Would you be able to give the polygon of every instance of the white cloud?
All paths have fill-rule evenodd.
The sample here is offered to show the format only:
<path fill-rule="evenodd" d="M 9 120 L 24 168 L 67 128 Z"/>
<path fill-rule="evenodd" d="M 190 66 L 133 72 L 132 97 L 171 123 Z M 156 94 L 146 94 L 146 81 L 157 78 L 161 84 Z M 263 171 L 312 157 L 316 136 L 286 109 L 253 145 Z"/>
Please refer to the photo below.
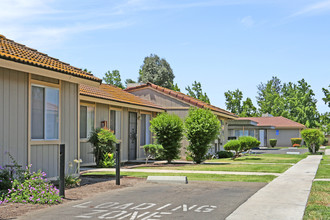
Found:
<path fill-rule="evenodd" d="M 290 17 L 293 17 L 308 14 L 315 14 L 330 10 L 330 2 L 329 0 L 327 1 L 319 2 L 315 4 L 311 5 L 308 6 L 292 14 Z"/>
<path fill-rule="evenodd" d="M 245 17 L 240 20 L 241 24 L 242 24 L 246 27 L 248 28 L 253 26 L 255 23 L 254 19 L 250 16 L 247 16 Z"/>

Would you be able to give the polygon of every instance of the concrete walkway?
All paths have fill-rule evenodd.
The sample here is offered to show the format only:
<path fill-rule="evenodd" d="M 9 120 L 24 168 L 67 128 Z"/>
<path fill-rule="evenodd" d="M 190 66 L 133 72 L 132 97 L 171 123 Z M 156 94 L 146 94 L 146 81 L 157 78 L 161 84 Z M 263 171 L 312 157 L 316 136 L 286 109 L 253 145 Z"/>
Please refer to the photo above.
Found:
<path fill-rule="evenodd" d="M 326 149 L 325 151 L 325 155 L 330 155 L 330 149 Z"/>
<path fill-rule="evenodd" d="M 180 170 L 174 170 L 154 169 L 120 169 L 121 172 L 137 172 L 156 173 L 189 173 L 208 174 L 223 174 L 242 175 L 256 175 L 260 176 L 269 175 L 279 176 L 282 174 L 278 173 L 272 173 L 252 172 L 241 172 L 221 171 L 200 171 Z M 92 172 L 115 172 L 115 168 L 81 168 L 81 173 Z"/>
<path fill-rule="evenodd" d="M 275 220 L 300 220 L 303 218 L 304 212 L 308 199 L 313 180 L 317 171 L 322 155 L 312 155 L 302 160 L 292 167 L 287 170 L 287 171 L 260 190 L 251 197 L 230 215 L 225 219 L 230 220 Z"/>

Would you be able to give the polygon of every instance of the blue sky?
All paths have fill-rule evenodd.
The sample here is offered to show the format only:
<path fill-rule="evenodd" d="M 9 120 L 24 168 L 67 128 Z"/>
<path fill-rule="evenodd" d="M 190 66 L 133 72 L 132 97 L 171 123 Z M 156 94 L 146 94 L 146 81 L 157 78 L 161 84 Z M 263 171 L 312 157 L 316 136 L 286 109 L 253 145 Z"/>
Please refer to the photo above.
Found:
<path fill-rule="evenodd" d="M 268 80 L 277 75 L 283 82 L 296 82 L 303 78 L 312 86 L 317 98 L 319 112 L 330 111 L 322 100 L 323 94 L 321 88 L 330 85 L 330 1 L 290 0 L 181 0 L 174 1 L 166 0 L 128 0 L 124 1 L 104 0 L 75 0 L 71 1 L 53 0 L 1 0 L 0 33 L 9 38 L 57 58 L 74 66 L 88 69 L 100 78 L 108 70 L 119 69 L 123 81 L 127 78 L 136 79 L 144 57 L 154 53 L 168 61 L 174 71 L 175 79 L 182 91 L 195 80 L 201 82 L 203 89 L 208 95 L 212 104 L 225 108 L 224 91 L 240 89 L 245 97 L 251 97 L 254 102 L 257 94 L 257 85 Z"/>

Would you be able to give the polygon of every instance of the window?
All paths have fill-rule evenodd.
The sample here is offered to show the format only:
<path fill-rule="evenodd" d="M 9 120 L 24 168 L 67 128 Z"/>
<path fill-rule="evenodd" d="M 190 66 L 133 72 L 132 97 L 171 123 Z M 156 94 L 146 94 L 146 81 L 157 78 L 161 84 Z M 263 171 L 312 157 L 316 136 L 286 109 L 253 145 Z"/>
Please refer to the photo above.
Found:
<path fill-rule="evenodd" d="M 110 110 L 110 130 L 112 130 L 113 131 L 115 135 L 118 140 L 121 140 L 121 111 L 114 110 Z"/>
<path fill-rule="evenodd" d="M 59 89 L 47 87 L 32 85 L 31 96 L 31 138 L 34 139 L 57 140 L 59 137 Z"/>
<path fill-rule="evenodd" d="M 141 123 L 140 142 L 140 146 L 143 146 L 151 143 L 151 138 L 150 125 L 151 115 L 147 114 L 141 114 Z"/>
<path fill-rule="evenodd" d="M 85 106 L 81 105 L 80 108 L 80 138 L 88 138 L 90 133 L 94 128 L 94 107 L 89 106 Z"/>

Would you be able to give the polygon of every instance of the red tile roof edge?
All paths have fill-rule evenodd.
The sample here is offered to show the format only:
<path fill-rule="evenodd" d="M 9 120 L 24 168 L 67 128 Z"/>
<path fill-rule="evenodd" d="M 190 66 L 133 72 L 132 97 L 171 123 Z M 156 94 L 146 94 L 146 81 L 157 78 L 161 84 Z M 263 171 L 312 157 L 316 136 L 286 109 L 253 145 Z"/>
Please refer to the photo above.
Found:
<path fill-rule="evenodd" d="M 267 117 L 242 117 L 235 119 L 238 120 L 250 120 L 255 122 L 259 124 L 257 125 L 258 127 L 260 123 L 260 120 L 268 119 L 279 119 L 283 121 L 284 120 L 290 123 L 292 124 L 287 125 L 284 124 L 280 125 L 276 125 L 276 123 L 261 123 L 263 124 L 259 126 L 271 126 L 272 126 L 276 128 L 306 128 L 306 126 L 300 123 L 294 121 L 290 119 L 286 118 L 282 116 L 271 116 Z"/>
<path fill-rule="evenodd" d="M 157 90 L 158 91 L 165 93 L 173 97 L 201 108 L 208 108 L 219 113 L 220 113 L 232 116 L 237 118 L 238 117 L 237 115 L 225 110 L 207 103 L 180 92 L 175 91 L 159 86 L 149 82 L 146 83 L 138 86 L 132 87 L 125 89 L 125 91 L 129 92 L 138 89 L 148 87 L 150 87 Z"/>

